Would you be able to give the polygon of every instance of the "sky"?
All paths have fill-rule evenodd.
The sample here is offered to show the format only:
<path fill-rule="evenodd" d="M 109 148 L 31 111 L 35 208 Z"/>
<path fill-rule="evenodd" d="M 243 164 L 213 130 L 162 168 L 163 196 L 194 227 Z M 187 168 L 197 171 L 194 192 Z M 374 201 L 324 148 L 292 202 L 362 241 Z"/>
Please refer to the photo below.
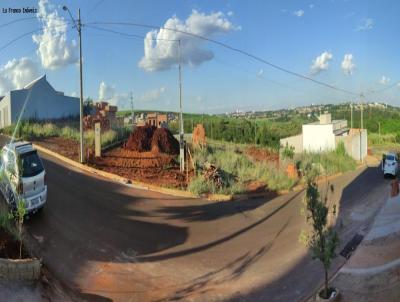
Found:
<path fill-rule="evenodd" d="M 82 35 L 84 98 L 90 97 L 95 100 L 105 100 L 117 105 L 122 109 L 130 109 L 132 100 L 134 109 L 179 110 L 178 61 L 182 67 L 183 107 L 185 112 L 221 113 L 234 111 L 269 110 L 314 104 L 368 101 L 386 103 L 400 107 L 399 33 L 400 29 L 400 2 L 396 0 L 369 1 L 363 0 L 330 0 L 290 1 L 276 0 L 244 1 L 144 0 L 127 1 L 118 0 L 60 1 L 56 0 L 22 1 L 0 0 L 0 95 L 21 88 L 34 79 L 44 74 L 54 88 L 74 97 L 79 95 L 79 53 L 78 34 L 68 13 L 61 8 L 67 6 L 76 20 L 79 7 L 82 19 Z M 338 91 L 272 67 L 264 61 L 284 69 L 349 92 Z M 365 99 L 358 97 L 362 93 Z"/>

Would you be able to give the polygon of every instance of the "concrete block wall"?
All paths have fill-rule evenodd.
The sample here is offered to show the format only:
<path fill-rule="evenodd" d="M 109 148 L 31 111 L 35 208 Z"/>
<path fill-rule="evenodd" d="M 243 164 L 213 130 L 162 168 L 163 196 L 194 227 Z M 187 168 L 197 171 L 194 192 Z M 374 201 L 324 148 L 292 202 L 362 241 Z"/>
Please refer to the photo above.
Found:
<path fill-rule="evenodd" d="M 0 279 L 4 280 L 27 281 L 34 281 L 39 279 L 42 265 L 40 259 L 6 259 L 0 258 Z"/>

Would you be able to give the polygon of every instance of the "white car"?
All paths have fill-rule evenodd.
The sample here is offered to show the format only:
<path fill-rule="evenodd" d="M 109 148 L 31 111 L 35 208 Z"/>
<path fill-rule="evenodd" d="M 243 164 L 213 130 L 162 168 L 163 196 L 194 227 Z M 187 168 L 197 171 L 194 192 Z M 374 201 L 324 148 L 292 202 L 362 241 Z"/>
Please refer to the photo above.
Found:
<path fill-rule="evenodd" d="M 16 201 L 21 199 L 24 200 L 27 213 L 31 213 L 36 212 L 42 208 L 46 202 L 47 196 L 47 187 L 45 183 L 45 170 L 42 162 L 37 152 L 29 142 L 13 142 L 4 146 L 1 153 L 1 166 L 0 189 L 7 202 L 14 211 L 16 207 Z"/>
<path fill-rule="evenodd" d="M 394 153 L 388 153 L 384 158 L 382 164 L 382 168 L 384 176 L 390 175 L 395 177 L 398 173 L 399 165 L 397 155 Z"/>

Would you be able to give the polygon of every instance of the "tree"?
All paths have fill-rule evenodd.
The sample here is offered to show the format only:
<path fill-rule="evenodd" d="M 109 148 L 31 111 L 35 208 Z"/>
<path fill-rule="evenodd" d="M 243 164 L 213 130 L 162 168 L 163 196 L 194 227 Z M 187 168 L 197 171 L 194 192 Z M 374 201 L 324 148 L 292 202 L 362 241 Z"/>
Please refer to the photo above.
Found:
<path fill-rule="evenodd" d="M 83 111 L 84 115 L 89 115 L 91 112 L 93 108 L 93 99 L 91 99 L 90 97 L 86 99 L 83 104 Z"/>
<path fill-rule="evenodd" d="M 14 215 L 15 218 L 17 222 L 17 226 L 19 245 L 19 252 L 20 260 L 22 257 L 22 248 L 23 230 L 23 226 L 24 220 L 26 213 L 26 207 L 25 200 L 21 198 L 16 201 L 16 209 Z"/>
<path fill-rule="evenodd" d="M 316 179 L 316 173 L 308 169 L 306 178 L 307 178 L 306 194 L 304 199 L 306 207 L 306 216 L 307 222 L 311 224 L 312 228 L 309 234 L 302 233 L 301 240 L 310 248 L 313 258 L 320 260 L 323 265 L 325 276 L 324 288 L 320 295 L 322 298 L 327 299 L 332 291 L 328 286 L 328 274 L 333 258 L 336 257 L 336 249 L 339 244 L 339 240 L 337 232 L 329 225 L 328 220 L 329 209 L 327 205 L 329 190 L 333 193 L 333 186 L 329 186 L 327 182 L 327 190 L 324 198 L 321 198 Z M 335 207 L 333 210 L 333 214 L 335 214 Z"/>

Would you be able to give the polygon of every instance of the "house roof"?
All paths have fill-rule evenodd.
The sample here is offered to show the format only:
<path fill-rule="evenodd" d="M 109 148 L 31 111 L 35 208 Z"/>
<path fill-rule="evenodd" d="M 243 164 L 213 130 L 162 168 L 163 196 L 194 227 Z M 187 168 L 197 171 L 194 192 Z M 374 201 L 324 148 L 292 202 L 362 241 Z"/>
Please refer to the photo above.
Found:
<path fill-rule="evenodd" d="M 40 77 L 27 84 L 28 85 L 24 86 L 24 89 L 29 89 L 31 88 L 37 83 L 44 80 L 46 81 L 46 75 L 44 75 Z"/>

